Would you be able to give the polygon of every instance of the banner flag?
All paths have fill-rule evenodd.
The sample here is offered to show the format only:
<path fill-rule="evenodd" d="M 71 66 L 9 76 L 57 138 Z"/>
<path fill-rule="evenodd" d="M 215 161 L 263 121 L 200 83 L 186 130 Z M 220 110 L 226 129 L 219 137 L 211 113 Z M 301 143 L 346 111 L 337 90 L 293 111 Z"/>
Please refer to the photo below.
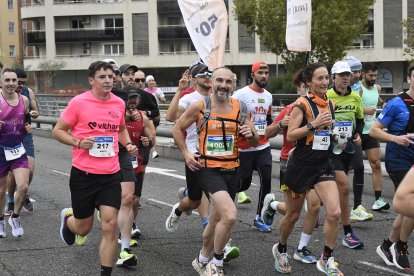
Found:
<path fill-rule="evenodd" d="M 311 0 L 287 0 L 286 40 L 287 49 L 291 51 L 304 52 L 311 51 L 311 32 L 312 10 Z"/>

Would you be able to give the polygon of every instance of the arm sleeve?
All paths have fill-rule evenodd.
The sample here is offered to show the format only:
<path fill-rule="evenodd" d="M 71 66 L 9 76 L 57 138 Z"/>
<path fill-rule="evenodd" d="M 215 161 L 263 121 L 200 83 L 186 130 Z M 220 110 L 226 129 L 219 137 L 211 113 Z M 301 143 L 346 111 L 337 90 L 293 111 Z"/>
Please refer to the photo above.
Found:
<path fill-rule="evenodd" d="M 362 134 L 364 126 L 364 119 L 362 119 L 356 118 L 356 125 L 355 134 L 360 134 L 358 135 L 362 136 Z"/>
<path fill-rule="evenodd" d="M 152 119 L 159 116 L 160 115 L 158 106 L 156 102 L 155 97 L 151 94 L 147 92 L 143 91 L 145 92 L 141 93 L 141 98 L 142 102 L 140 104 L 139 109 L 143 111 L 147 111 L 148 117 Z"/>

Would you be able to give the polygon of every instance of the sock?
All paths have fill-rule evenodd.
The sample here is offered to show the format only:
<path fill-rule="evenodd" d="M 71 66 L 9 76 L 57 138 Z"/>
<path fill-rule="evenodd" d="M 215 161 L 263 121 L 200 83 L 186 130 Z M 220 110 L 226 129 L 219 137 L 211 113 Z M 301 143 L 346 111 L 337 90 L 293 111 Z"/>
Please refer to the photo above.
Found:
<path fill-rule="evenodd" d="M 112 272 L 112 267 L 108 267 L 104 266 L 101 265 L 101 276 L 110 276 Z"/>
<path fill-rule="evenodd" d="M 272 201 L 270 204 L 270 206 L 273 210 L 277 211 L 277 205 L 281 202 L 274 200 L 276 201 Z"/>
<path fill-rule="evenodd" d="M 324 251 L 322 257 L 323 255 L 323 260 L 327 261 L 332 255 L 333 251 L 333 249 L 331 249 L 327 246 L 325 244 L 324 249 Z"/>
<path fill-rule="evenodd" d="M 353 185 L 354 197 L 354 204 L 353 208 L 354 210 L 359 206 L 362 204 L 362 196 L 364 185 L 365 184 L 355 184 Z"/>
<path fill-rule="evenodd" d="M 3 220 L 4 220 L 4 214 L 1 218 L 0 216 L 0 221 Z"/>
<path fill-rule="evenodd" d="M 353 233 L 352 229 L 350 225 L 343 225 L 344 231 L 344 235 L 348 235 L 346 234 L 351 233 L 352 234 Z"/>
<path fill-rule="evenodd" d="M 256 216 L 255 220 L 258 221 L 256 220 L 261 220 L 261 219 L 260 215 L 256 215 Z"/>
<path fill-rule="evenodd" d="M 198 257 L 198 259 L 200 263 L 204 263 L 205 264 L 209 262 L 209 258 L 208 257 L 204 257 L 201 252 L 201 250 Z"/>
<path fill-rule="evenodd" d="M 209 218 L 207 217 L 201 217 L 201 225 L 203 229 L 204 230 L 209 222 Z"/>
<path fill-rule="evenodd" d="M 223 266 L 223 261 L 224 255 L 223 253 L 219 255 L 215 253 L 214 252 L 213 259 L 212 263 L 216 265 L 217 266 Z"/>
<path fill-rule="evenodd" d="M 376 191 L 374 192 L 375 196 L 375 200 L 377 200 L 381 197 L 382 193 L 382 191 Z"/>
<path fill-rule="evenodd" d="M 183 212 L 179 210 L 178 207 L 175 209 L 175 215 L 179 216 L 180 217 L 182 213 Z"/>
<path fill-rule="evenodd" d="M 300 240 L 298 248 L 300 250 L 304 249 L 302 248 L 306 246 L 307 246 L 310 240 L 311 237 L 312 236 L 307 234 L 303 232 L 302 231 Z"/>
<path fill-rule="evenodd" d="M 121 238 L 121 251 L 125 249 L 129 249 L 129 246 L 131 239 L 127 238 Z"/>
<path fill-rule="evenodd" d="M 135 221 L 134 222 L 133 220 L 132 229 L 136 229 L 137 227 Z"/>
<path fill-rule="evenodd" d="M 407 242 L 402 242 L 404 241 L 399 240 L 396 245 L 397 250 L 401 251 L 405 251 L 406 252 L 408 248 Z"/>
<path fill-rule="evenodd" d="M 15 214 L 14 211 L 11 216 L 13 218 L 18 218 L 19 216 L 19 214 Z"/>
<path fill-rule="evenodd" d="M 287 251 L 287 245 L 282 245 L 280 241 L 279 241 L 278 245 L 278 249 L 279 253 L 286 253 Z"/>
<path fill-rule="evenodd" d="M 388 239 L 390 238 L 386 239 L 388 240 L 384 240 L 385 245 L 389 248 L 389 246 L 390 248 L 393 243 L 393 242 Z"/>
<path fill-rule="evenodd" d="M 7 198 L 7 203 L 14 203 L 14 195 L 8 195 Z"/>

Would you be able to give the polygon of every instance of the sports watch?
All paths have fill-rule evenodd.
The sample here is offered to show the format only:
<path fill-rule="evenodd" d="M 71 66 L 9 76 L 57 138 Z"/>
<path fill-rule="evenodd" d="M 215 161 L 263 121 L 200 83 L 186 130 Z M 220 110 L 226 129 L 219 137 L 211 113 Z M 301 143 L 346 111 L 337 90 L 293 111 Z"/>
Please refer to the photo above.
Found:
<path fill-rule="evenodd" d="M 307 123 L 306 127 L 307 127 L 308 130 L 313 132 L 314 130 L 315 132 L 315 128 L 311 123 Z"/>

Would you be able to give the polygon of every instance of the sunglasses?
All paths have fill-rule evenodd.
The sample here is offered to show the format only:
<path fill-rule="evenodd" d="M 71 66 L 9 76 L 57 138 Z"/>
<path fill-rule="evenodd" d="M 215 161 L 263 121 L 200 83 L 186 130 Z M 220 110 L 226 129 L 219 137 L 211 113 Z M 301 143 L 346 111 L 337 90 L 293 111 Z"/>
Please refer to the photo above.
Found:
<path fill-rule="evenodd" d="M 203 78 L 210 77 L 211 79 L 212 73 L 208 71 L 204 71 L 206 72 L 199 73 L 195 75 L 196 79 L 198 77 Z"/>
<path fill-rule="evenodd" d="M 135 82 L 138 83 L 140 82 L 145 83 L 145 78 L 137 78 L 136 77 Z"/>
<path fill-rule="evenodd" d="M 23 85 L 27 82 L 25 81 L 20 81 L 19 79 L 18 84 L 19 85 Z"/>

